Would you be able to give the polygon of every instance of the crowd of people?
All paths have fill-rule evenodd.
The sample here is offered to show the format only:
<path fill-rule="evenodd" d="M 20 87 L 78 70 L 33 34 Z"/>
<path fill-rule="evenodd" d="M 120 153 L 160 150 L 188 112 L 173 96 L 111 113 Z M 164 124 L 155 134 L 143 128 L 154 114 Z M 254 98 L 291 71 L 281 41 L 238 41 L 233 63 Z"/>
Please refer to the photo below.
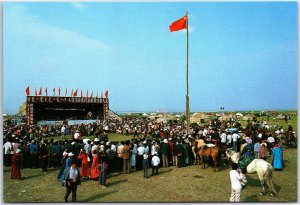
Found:
<path fill-rule="evenodd" d="M 65 202 L 72 191 L 72 201 L 76 201 L 76 186 L 83 180 L 96 180 L 105 189 L 107 176 L 115 172 L 129 174 L 136 171 L 143 170 L 143 178 L 149 178 L 148 169 L 152 169 L 151 176 L 158 175 L 160 167 L 165 168 L 171 166 L 183 167 L 197 164 L 200 160 L 196 150 L 202 149 L 209 144 L 220 146 L 219 158 L 228 147 L 242 154 L 238 164 L 239 170 L 243 171 L 253 158 L 266 159 L 271 156 L 274 170 L 283 170 L 283 146 L 282 141 L 285 137 L 284 133 L 294 131 L 290 123 L 287 130 L 275 123 L 271 125 L 264 121 L 260 122 L 256 120 L 250 121 L 243 127 L 238 119 L 233 119 L 221 121 L 216 119 L 200 125 L 194 123 L 190 127 L 190 134 L 187 133 L 184 122 L 180 121 L 158 122 L 143 118 L 102 121 L 85 125 L 58 125 L 54 126 L 36 125 L 8 126 L 4 127 L 4 166 L 12 166 L 11 179 L 21 179 L 21 168 L 28 168 L 34 169 L 39 168 L 46 173 L 48 169 L 58 169 L 57 179 L 66 187 Z M 117 133 L 134 136 L 131 140 L 109 141 L 109 133 Z M 239 200 L 239 193 L 232 195 L 232 200 Z M 53 140 L 51 133 L 56 133 L 58 140 Z M 237 176 L 236 171 L 232 171 L 231 175 Z M 72 135 L 72 139 L 66 139 L 68 135 Z M 237 169 L 235 164 L 233 170 Z"/>

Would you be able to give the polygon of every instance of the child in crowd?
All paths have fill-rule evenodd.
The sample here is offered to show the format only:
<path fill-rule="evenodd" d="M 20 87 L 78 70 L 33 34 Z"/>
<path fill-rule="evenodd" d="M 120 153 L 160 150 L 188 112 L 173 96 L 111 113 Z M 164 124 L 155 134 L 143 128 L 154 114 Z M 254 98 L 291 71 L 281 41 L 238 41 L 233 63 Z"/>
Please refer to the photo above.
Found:
<path fill-rule="evenodd" d="M 100 158 L 100 163 L 99 161 L 98 169 L 100 174 L 99 178 L 99 182 L 102 188 L 106 188 L 106 177 L 108 165 L 105 161 L 104 158 Z"/>

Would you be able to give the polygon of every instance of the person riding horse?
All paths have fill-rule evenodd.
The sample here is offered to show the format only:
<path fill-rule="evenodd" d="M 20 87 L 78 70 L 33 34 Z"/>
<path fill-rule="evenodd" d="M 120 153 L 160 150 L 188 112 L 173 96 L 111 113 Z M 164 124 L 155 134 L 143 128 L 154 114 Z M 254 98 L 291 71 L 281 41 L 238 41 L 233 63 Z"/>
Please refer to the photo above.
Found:
<path fill-rule="evenodd" d="M 252 144 L 252 141 L 250 137 L 246 137 L 246 140 L 245 138 L 247 145 L 244 147 L 243 152 L 244 153 L 241 157 L 238 162 L 238 164 L 240 168 L 241 169 L 243 174 L 247 173 L 246 172 L 246 169 L 249 164 L 253 161 L 254 157 L 252 156 L 252 152 L 253 152 L 251 144 Z"/>

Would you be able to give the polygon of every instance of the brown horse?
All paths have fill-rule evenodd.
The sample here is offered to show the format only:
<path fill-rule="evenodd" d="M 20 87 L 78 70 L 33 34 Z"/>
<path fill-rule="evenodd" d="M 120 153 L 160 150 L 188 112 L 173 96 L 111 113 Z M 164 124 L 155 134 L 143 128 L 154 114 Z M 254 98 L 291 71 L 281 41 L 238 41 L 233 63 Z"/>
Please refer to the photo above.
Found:
<path fill-rule="evenodd" d="M 199 148 L 198 153 L 198 154 L 200 157 L 200 161 L 203 165 L 203 169 L 205 169 L 205 162 L 204 158 L 208 158 L 207 159 L 210 157 L 212 158 L 214 165 L 214 171 L 219 171 L 218 164 L 219 164 L 218 155 L 220 151 L 220 149 L 218 145 L 216 143 L 214 147 L 209 147 L 205 146 L 203 149 L 203 147 Z"/>

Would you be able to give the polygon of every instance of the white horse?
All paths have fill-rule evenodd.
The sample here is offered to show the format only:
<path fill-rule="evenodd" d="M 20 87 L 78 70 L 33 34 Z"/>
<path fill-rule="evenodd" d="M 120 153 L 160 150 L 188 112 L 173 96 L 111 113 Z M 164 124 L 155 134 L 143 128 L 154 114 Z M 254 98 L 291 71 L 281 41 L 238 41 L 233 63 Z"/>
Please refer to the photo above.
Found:
<path fill-rule="evenodd" d="M 268 187 L 271 192 L 271 194 L 269 195 L 273 196 L 277 193 L 274 188 L 272 180 L 273 172 L 273 168 L 271 164 L 262 159 L 254 159 L 247 167 L 247 173 L 254 173 L 256 172 L 261 183 L 262 187 L 262 192 L 259 194 L 262 195 L 266 194 L 266 190 L 265 185 L 266 183 Z M 226 152 L 227 157 L 234 163 L 237 163 L 240 156 L 240 154 L 231 149 L 227 149 Z"/>

